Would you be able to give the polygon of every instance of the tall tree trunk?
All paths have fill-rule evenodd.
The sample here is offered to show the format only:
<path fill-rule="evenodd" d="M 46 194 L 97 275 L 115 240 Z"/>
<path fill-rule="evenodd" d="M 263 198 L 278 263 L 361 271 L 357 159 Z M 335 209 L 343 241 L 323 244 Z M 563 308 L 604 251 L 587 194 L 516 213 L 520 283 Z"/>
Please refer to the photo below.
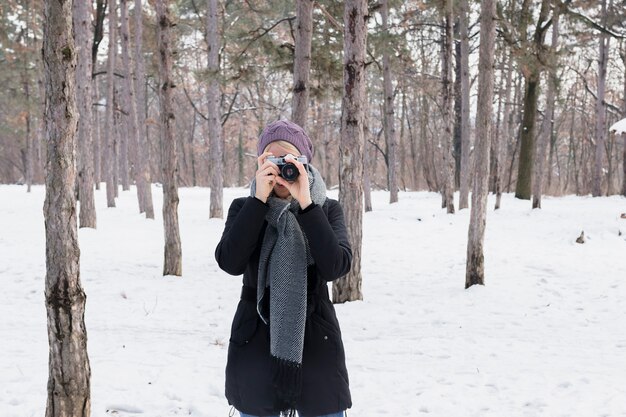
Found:
<path fill-rule="evenodd" d="M 543 70 L 543 64 L 540 55 L 544 47 L 545 34 L 548 27 L 547 21 L 550 9 L 551 0 L 542 0 L 539 16 L 533 38 L 532 43 L 524 41 L 531 53 L 525 52 L 522 70 L 525 80 L 523 118 L 520 136 L 521 144 L 515 198 L 530 200 L 531 196 L 535 146 L 535 121 L 541 74 Z M 527 23 L 533 17 L 529 7 L 530 1 L 525 1 L 520 14 L 522 21 L 521 36 L 526 36 Z"/>
<path fill-rule="evenodd" d="M 208 92 L 208 113 L 210 148 L 210 186 L 211 190 L 210 199 L 210 218 L 223 218 L 223 149 L 221 125 L 220 104 L 219 69 L 219 51 L 218 22 L 217 0 L 207 0 L 207 30 L 208 52 L 208 70 L 210 77 Z"/>
<path fill-rule="evenodd" d="M 465 289 L 477 284 L 484 285 L 484 237 L 485 231 L 489 176 L 490 144 L 492 125 L 492 107 L 494 83 L 493 78 L 494 73 L 493 66 L 494 61 L 495 39 L 496 0 L 482 0 L 480 21 L 479 78 L 476 129 L 475 174 L 473 188 L 468 240 Z"/>
<path fill-rule="evenodd" d="M 97 107 L 92 113 L 92 117 L 94 130 L 92 139 L 93 145 L 93 159 L 94 175 L 95 189 L 100 191 L 100 184 L 102 180 L 101 164 L 102 160 L 101 145 L 102 138 L 101 129 L 100 112 Z M 93 93 L 92 96 L 92 102 L 98 102 L 100 97 L 99 94 L 99 88 L 97 78 L 92 78 Z"/>
<path fill-rule="evenodd" d="M 460 14 L 459 23 L 461 55 L 461 68 L 460 73 L 461 79 L 460 83 L 461 89 L 461 156 L 460 179 L 460 190 L 459 209 L 468 208 L 470 181 L 472 174 L 470 170 L 470 123 L 469 119 L 470 113 L 470 90 L 469 67 L 469 31 L 468 27 L 469 11 L 468 0 L 460 0 Z"/>
<path fill-rule="evenodd" d="M 608 62 L 610 37 L 603 31 L 600 34 L 600 41 L 598 67 L 596 110 L 595 155 L 595 160 L 593 176 L 592 196 L 597 197 L 602 195 L 602 178 L 603 180 L 602 168 L 605 155 L 606 127 L 606 107 L 604 102 L 605 98 L 607 68 Z M 601 6 L 602 10 L 602 26 L 606 28 L 608 15 L 607 10 L 606 0 L 602 0 Z"/>
<path fill-rule="evenodd" d="M 452 0 L 443 0 L 444 8 L 443 12 L 444 16 L 444 34 L 442 68 L 443 106 L 443 122 L 444 126 L 443 139 L 443 162 L 442 166 L 443 182 L 442 197 L 444 205 L 450 215 L 455 212 L 453 196 L 454 196 L 454 159 L 452 148 L 454 122 L 453 107 L 454 96 L 452 74 L 453 42 L 453 11 Z"/>
<path fill-rule="evenodd" d="M 105 145 L 104 172 L 106 183 L 107 207 L 115 207 L 115 202 L 117 183 L 115 180 L 117 168 L 115 162 L 114 115 L 114 71 L 115 69 L 116 23 L 115 0 L 108 0 L 109 20 L 109 39 L 107 69 L 107 85 L 106 104 L 105 129 L 103 141 Z"/>
<path fill-rule="evenodd" d="M 90 417 L 90 368 L 87 350 L 87 336 L 84 320 L 85 302 L 86 298 L 80 282 L 79 251 L 74 189 L 76 177 L 75 156 L 75 137 L 78 120 L 75 83 L 76 51 L 74 47 L 72 17 L 72 0 L 63 2 L 55 1 L 45 1 L 44 16 L 43 56 L 45 82 L 45 132 L 48 143 L 45 204 L 44 211 L 46 238 L 46 268 L 45 293 L 49 347 L 49 375 L 47 393 L 46 417 Z"/>
<path fill-rule="evenodd" d="M 309 92 L 309 77 L 311 61 L 312 25 L 312 20 L 313 0 L 296 0 L 296 23 L 297 29 L 295 37 L 295 51 L 293 72 L 294 74 L 294 82 L 292 102 L 292 121 L 306 129 Z"/>
<path fill-rule="evenodd" d="M 340 158 L 339 199 L 344 211 L 346 224 L 353 254 L 353 260 L 350 272 L 345 276 L 333 282 L 333 302 L 338 303 L 363 299 L 361 288 L 362 279 L 361 266 L 363 200 L 363 162 L 364 134 L 363 128 L 364 120 L 365 74 L 366 28 L 367 0 L 346 0 L 344 4 L 344 66 L 343 79 L 344 83 L 340 141 Z"/>
<path fill-rule="evenodd" d="M 174 131 L 175 119 L 172 100 L 172 90 L 174 84 L 171 78 L 172 63 L 171 46 L 171 32 L 172 22 L 169 9 L 169 0 L 156 0 L 157 20 L 157 32 L 159 73 L 160 79 L 160 120 L 163 149 L 162 169 L 163 175 L 163 214 L 165 237 L 165 251 L 163 275 L 182 276 L 182 253 L 177 212 L 179 200 L 177 186 L 177 164 L 176 141 Z"/>
<path fill-rule="evenodd" d="M 134 49 L 134 71 L 135 73 L 134 82 L 137 135 L 138 165 L 138 182 L 137 186 L 139 195 L 140 211 L 142 208 L 148 219 L 154 219 L 154 210 L 151 185 L 150 162 L 150 158 L 152 153 L 148 141 L 146 129 L 146 115 L 144 109 L 146 105 L 145 92 L 145 74 L 143 52 L 143 27 L 142 0 L 135 0 L 134 15 L 135 38 Z"/>
<path fill-rule="evenodd" d="M 626 119 L 626 41 L 623 45 L 622 59 L 624 66 L 625 71 L 624 72 L 623 97 L 623 106 L 622 117 Z M 623 167 L 622 190 L 622 195 L 626 197 L 626 132 L 622 133 L 623 147 Z"/>
<path fill-rule="evenodd" d="M 557 6 L 553 13 L 553 24 L 551 45 L 554 61 L 548 76 L 548 88 L 546 100 L 546 109 L 538 140 L 539 142 L 536 151 L 536 160 L 533 187 L 533 199 L 532 208 L 541 208 L 541 199 L 543 192 L 543 179 L 547 148 L 552 136 L 554 121 L 555 102 L 559 80 L 557 74 L 558 60 L 557 49 L 558 45 L 560 12 Z M 548 170 L 552 170 L 549 165 Z"/>
<path fill-rule="evenodd" d="M 371 189 L 372 159 L 370 149 L 372 147 L 369 143 L 369 139 L 371 136 L 370 126 L 369 109 L 367 105 L 363 110 L 363 135 L 364 139 L 363 156 L 363 182 L 364 204 L 364 212 L 372 212 Z M 364 98 L 363 103 L 368 103 L 368 91 L 366 87 L 364 90 Z"/>
<path fill-rule="evenodd" d="M 79 113 L 78 128 L 78 150 L 77 154 L 78 164 L 78 180 L 80 205 L 79 218 L 80 227 L 96 228 L 96 216 L 94 196 L 93 150 L 92 131 L 93 122 L 92 117 L 92 93 L 91 89 L 92 77 L 92 59 L 91 51 L 92 41 L 91 18 L 92 14 L 91 2 L 75 1 L 73 9 L 74 36 L 77 54 L 76 79 L 76 96 Z"/>
<path fill-rule="evenodd" d="M 496 136 L 495 144 L 494 148 L 496 161 L 495 184 L 496 201 L 495 206 L 495 211 L 501 207 L 501 201 L 503 185 L 503 180 L 505 172 L 504 168 L 505 166 L 507 152 L 506 151 L 510 140 L 511 104 L 512 74 L 512 62 L 511 58 L 505 59 L 506 75 L 504 106 L 502 121 L 503 119 L 501 133 Z"/>
<path fill-rule="evenodd" d="M 387 163 L 387 180 L 390 193 L 390 203 L 394 203 L 398 201 L 397 160 L 397 135 L 395 127 L 395 121 L 394 100 L 390 62 L 390 51 L 392 44 L 389 38 L 388 19 L 389 8 L 388 7 L 388 0 L 381 0 L 382 28 L 386 45 L 383 49 L 383 86 L 385 99 L 384 100 L 384 129 L 386 145 Z"/>
<path fill-rule="evenodd" d="M 137 111 L 135 93 L 135 86 L 133 80 L 131 57 L 130 49 L 131 51 L 128 9 L 128 4 L 129 0 L 120 0 L 120 17 L 121 47 L 123 70 L 123 87 L 121 93 L 121 97 L 126 116 L 123 118 L 127 127 L 123 133 L 127 147 L 129 151 L 132 168 L 132 175 L 135 181 L 137 192 L 139 212 L 143 213 L 143 207 L 140 190 L 140 176 L 137 168 L 139 164 L 138 160 L 141 156 L 137 148 L 138 141 L 137 132 Z"/>

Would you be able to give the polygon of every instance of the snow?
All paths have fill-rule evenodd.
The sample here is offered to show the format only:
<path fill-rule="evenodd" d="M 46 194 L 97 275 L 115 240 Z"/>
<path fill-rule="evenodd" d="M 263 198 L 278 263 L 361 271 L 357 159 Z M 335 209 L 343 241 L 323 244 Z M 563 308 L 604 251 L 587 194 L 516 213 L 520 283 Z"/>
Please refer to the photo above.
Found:
<path fill-rule="evenodd" d="M 486 285 L 464 289 L 465 259 L 469 210 L 447 215 L 438 194 L 423 192 L 400 193 L 400 203 L 387 205 L 388 193 L 373 192 L 374 211 L 364 215 L 363 272 L 364 301 L 336 305 L 343 334 L 354 405 L 348 415 L 362 417 L 395 416 L 487 417 L 626 416 L 626 220 L 619 218 L 626 209 L 624 197 L 544 197 L 542 210 L 530 210 L 531 203 L 503 195 L 502 210 L 492 211 L 494 200 L 490 195 L 485 246 Z M 92 417 L 227 416 L 231 410 L 223 396 L 225 363 L 231 322 L 239 295 L 241 280 L 219 270 L 212 255 L 225 221 L 209 218 L 209 190 L 201 188 L 180 189 L 180 218 L 184 277 L 162 277 L 163 235 L 160 211 L 163 190 L 154 187 L 157 220 L 146 220 L 137 213 L 135 192 L 122 192 L 115 209 L 107 209 L 104 188 L 96 193 L 98 230 L 80 229 L 81 280 L 87 295 L 86 320 L 92 377 Z M 43 212 L 44 188 L 36 185 L 29 195 L 22 186 L 0 186 L 0 335 L 0 417 L 44 416 L 46 397 L 48 347 L 44 298 L 45 252 Z M 225 205 L 248 190 L 225 189 Z M 574 243 L 583 229 L 588 242 Z"/>
<path fill-rule="evenodd" d="M 624 133 L 626 133 L 626 119 L 623 119 L 615 123 L 610 127 L 609 131 L 614 132 L 617 134 Z"/>

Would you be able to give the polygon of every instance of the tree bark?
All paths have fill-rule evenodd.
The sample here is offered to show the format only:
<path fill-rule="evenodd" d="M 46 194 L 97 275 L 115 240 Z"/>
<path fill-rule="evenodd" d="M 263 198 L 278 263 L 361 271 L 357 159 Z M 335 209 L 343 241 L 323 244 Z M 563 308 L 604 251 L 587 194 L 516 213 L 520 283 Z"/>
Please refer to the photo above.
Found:
<path fill-rule="evenodd" d="M 385 47 L 383 47 L 383 79 L 384 101 L 383 105 L 384 111 L 384 129 L 386 145 L 387 161 L 387 181 L 390 194 L 390 203 L 394 203 L 398 201 L 398 186 L 397 173 L 398 169 L 397 158 L 397 133 L 395 127 L 395 119 L 394 100 L 391 70 L 390 56 L 389 55 L 392 48 L 388 26 L 388 12 L 389 14 L 388 0 L 381 0 L 382 29 L 385 40 Z"/>
<path fill-rule="evenodd" d="M 606 129 L 606 107 L 604 102 L 605 96 L 607 71 L 609 51 L 610 38 L 603 30 L 600 34 L 597 87 L 596 111 L 595 154 L 595 159 L 593 177 L 592 196 L 597 197 L 602 195 L 602 185 L 603 175 L 602 170 L 605 153 Z M 606 0 L 602 0 L 601 6 L 602 10 L 602 26 L 606 28 L 608 15 L 607 10 Z"/>
<path fill-rule="evenodd" d="M 172 91 L 174 84 L 171 78 L 172 63 L 171 46 L 171 32 L 172 22 L 169 9 L 169 0 L 156 0 L 157 20 L 157 32 L 159 73 L 160 79 L 160 119 L 163 154 L 162 164 L 163 180 L 163 214 L 165 238 L 165 250 L 163 275 L 182 276 L 182 253 L 177 210 L 179 201 L 177 186 L 177 164 L 176 141 L 174 133 L 175 118 L 172 103 Z"/>
<path fill-rule="evenodd" d="M 207 0 L 207 31 L 208 53 L 208 70 L 210 78 L 208 92 L 208 113 L 210 148 L 210 218 L 223 218 L 223 146 L 221 126 L 220 103 L 219 68 L 219 51 L 218 22 L 217 0 Z"/>
<path fill-rule="evenodd" d="M 452 151 L 452 147 L 454 123 L 453 106 L 454 97 L 452 75 L 453 41 L 453 13 L 452 0 L 443 0 L 444 8 L 443 12 L 444 16 L 444 34 L 442 66 L 443 108 L 443 122 L 444 126 L 443 139 L 443 158 L 442 171 L 444 180 L 442 192 L 443 204 L 447 209 L 447 213 L 452 214 L 455 212 L 454 203 L 454 156 Z"/>
<path fill-rule="evenodd" d="M 470 123 L 469 119 L 470 113 L 470 90 L 469 67 L 469 31 L 468 27 L 469 11 L 468 0 L 460 0 L 460 15 L 459 22 L 461 57 L 461 68 L 460 72 L 461 78 L 460 82 L 461 90 L 461 123 L 460 127 L 461 141 L 460 193 L 459 204 L 459 209 L 468 208 L 468 204 L 470 183 L 472 173 L 470 171 Z"/>
<path fill-rule="evenodd" d="M 294 67 L 293 66 L 294 82 L 292 102 L 292 121 L 304 128 L 306 127 L 309 93 L 309 77 L 311 61 L 312 27 L 312 20 L 313 0 L 296 0 L 296 25 Z"/>
<path fill-rule="evenodd" d="M 557 6 L 553 13 L 553 24 L 551 46 L 554 60 L 553 65 L 549 72 L 548 79 L 548 89 L 546 99 L 546 109 L 538 140 L 539 142 L 536 151 L 536 160 L 533 187 L 533 199 L 532 208 L 541 208 L 541 199 L 543 192 L 543 183 L 544 169 L 548 145 L 551 140 L 554 122 L 554 115 L 556 95 L 559 81 L 556 71 L 557 71 L 558 57 L 557 52 L 559 32 L 559 22 L 560 14 Z M 547 169 L 551 170 L 550 165 Z"/>
<path fill-rule="evenodd" d="M 488 192 L 491 130 L 492 126 L 493 88 L 495 37 L 496 0 L 482 0 L 480 20 L 479 78 L 476 129 L 475 174 L 473 185 L 468 241 L 465 288 L 478 284 L 483 286 L 485 281 L 484 270 L 484 238 L 486 222 L 486 213 Z"/>
<path fill-rule="evenodd" d="M 137 114 L 135 85 L 133 79 L 131 57 L 131 51 L 128 9 L 128 4 L 129 0 L 120 0 L 120 20 L 121 44 L 123 80 L 122 97 L 123 107 L 126 114 L 123 118 L 128 129 L 123 132 L 130 155 L 130 160 L 132 164 L 131 172 L 134 179 L 137 190 L 139 212 L 143 213 L 143 205 L 141 197 L 140 187 L 141 178 L 138 170 L 140 154 L 138 151 Z"/>
<path fill-rule="evenodd" d="M 104 141 L 105 148 L 104 165 L 104 172 L 106 183 L 107 207 L 115 207 L 115 202 L 117 183 L 115 180 L 117 168 L 115 163 L 114 116 L 114 73 L 115 67 L 116 23 L 115 0 L 108 0 L 109 18 L 109 39 L 107 69 L 107 84 L 106 105 Z"/>
<path fill-rule="evenodd" d="M 135 38 L 134 49 L 134 67 L 135 71 L 134 84 L 136 117 L 138 157 L 137 161 L 139 165 L 137 168 L 139 181 L 137 185 L 139 194 L 140 210 L 143 209 L 148 219 L 154 219 L 154 209 L 151 186 L 150 159 L 152 153 L 147 139 L 146 126 L 146 116 L 144 110 L 146 103 L 144 88 L 146 83 L 145 78 L 145 68 L 143 54 L 143 37 L 142 0 L 135 0 L 134 15 Z"/>
<path fill-rule="evenodd" d="M 339 199 L 344 211 L 346 225 L 352 249 L 353 259 L 351 270 L 347 275 L 333 282 L 333 302 L 338 303 L 363 299 L 361 288 L 362 277 L 361 272 L 362 225 L 363 211 L 363 176 L 364 120 L 365 74 L 366 26 L 367 4 L 366 0 L 346 0 L 344 4 L 344 86 L 342 106 L 340 145 L 340 162 Z"/>
<path fill-rule="evenodd" d="M 75 157 L 76 135 L 78 120 L 75 79 L 76 63 L 76 51 L 74 46 L 72 18 L 72 1 L 47 1 L 44 7 L 43 59 L 45 82 L 45 132 L 48 145 L 45 201 L 44 210 L 46 237 L 46 268 L 45 293 L 49 347 L 49 371 L 46 417 L 88 417 L 90 413 L 90 368 L 87 350 L 87 339 L 84 316 L 86 298 L 80 282 L 79 251 L 74 189 L 76 177 Z"/>
<path fill-rule="evenodd" d="M 92 78 L 92 56 L 91 52 L 92 41 L 91 18 L 92 14 L 90 2 L 76 1 L 73 6 L 74 36 L 77 54 L 76 79 L 76 99 L 79 111 L 78 130 L 78 150 L 77 154 L 78 164 L 78 180 L 80 205 L 79 222 L 80 227 L 96 228 L 96 216 L 94 196 L 93 148 L 92 133 L 93 122 L 92 117 L 92 94 L 91 90 Z"/>
<path fill-rule="evenodd" d="M 540 79 L 544 64 L 540 56 L 544 48 L 545 33 L 549 25 L 547 23 L 551 0 L 542 0 L 541 8 L 532 43 L 522 40 L 528 50 L 523 52 L 522 73 L 525 79 L 524 105 L 522 126 L 520 134 L 521 144 L 518 169 L 518 175 L 515 194 L 516 198 L 530 200 L 531 194 L 535 147 L 535 126 L 537 103 L 539 92 Z M 520 14 L 522 21 L 522 28 L 519 32 L 525 37 L 528 22 L 532 16 L 529 7 L 529 2 L 525 1 Z"/>

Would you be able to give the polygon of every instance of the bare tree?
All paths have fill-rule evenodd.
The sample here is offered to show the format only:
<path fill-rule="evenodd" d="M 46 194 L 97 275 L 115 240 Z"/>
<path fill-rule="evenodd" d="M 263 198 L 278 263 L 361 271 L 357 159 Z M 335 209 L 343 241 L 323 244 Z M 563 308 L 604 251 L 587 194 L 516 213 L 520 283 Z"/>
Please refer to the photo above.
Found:
<path fill-rule="evenodd" d="M 135 0 L 134 13 L 134 27 L 135 31 L 134 54 L 134 84 L 136 116 L 137 140 L 137 147 L 139 156 L 137 160 L 137 187 L 139 198 L 140 212 L 145 212 L 147 219 L 154 219 L 154 211 L 151 184 L 150 163 L 152 153 L 147 139 L 146 130 L 146 118 L 144 109 L 145 105 L 145 95 L 144 90 L 145 82 L 145 73 L 143 53 L 143 37 L 142 0 Z"/>
<path fill-rule="evenodd" d="M 211 163 L 210 170 L 211 175 L 210 184 L 211 189 L 210 200 L 210 218 L 223 218 L 223 149 L 221 125 L 220 108 L 219 67 L 219 49 L 217 0 L 207 0 L 207 31 L 208 53 L 208 70 L 210 78 L 208 92 L 208 113 L 210 148 L 210 159 Z"/>
<path fill-rule="evenodd" d="M 551 56 L 553 63 L 551 66 L 548 77 L 548 89 L 546 99 L 546 109 L 540 132 L 538 139 L 538 145 L 536 149 L 536 159 L 534 180 L 532 184 L 533 188 L 533 208 L 541 208 L 541 199 L 543 191 L 543 182 L 544 170 L 547 153 L 547 147 L 551 139 L 554 124 L 555 102 L 559 80 L 556 72 L 558 59 L 557 54 L 559 31 L 560 8 L 556 7 L 553 13 L 553 22 L 551 46 L 553 52 Z M 549 165 L 548 170 L 552 169 Z"/>
<path fill-rule="evenodd" d="M 174 131 L 175 118 L 172 103 L 172 91 L 174 84 L 171 78 L 172 65 L 171 42 L 171 31 L 172 23 L 169 8 L 169 0 L 156 0 L 157 20 L 157 32 L 159 73 L 160 79 L 159 89 L 160 97 L 160 123 L 163 152 L 162 164 L 163 188 L 163 215 L 165 239 L 164 275 L 182 276 L 182 253 L 177 210 L 179 201 L 177 186 L 177 163 L 176 142 Z"/>
<path fill-rule="evenodd" d="M 77 53 L 76 82 L 77 93 L 76 98 L 79 111 L 78 132 L 78 150 L 77 154 L 78 164 L 78 180 L 80 207 L 79 218 L 80 227 L 96 228 L 96 216 L 94 196 L 94 184 L 92 128 L 93 124 L 92 115 L 92 93 L 91 89 L 92 79 L 92 56 L 91 51 L 92 41 L 91 18 L 92 14 L 91 7 L 91 2 L 78 1 L 73 3 L 74 36 Z"/>
<path fill-rule="evenodd" d="M 364 130 L 365 66 L 367 0 L 346 0 L 344 4 L 344 82 L 341 123 L 339 200 L 343 208 L 353 255 L 352 270 L 344 277 L 333 282 L 333 302 L 338 303 L 362 299 L 361 284 L 362 279 L 361 272 L 362 225 L 363 211 L 363 164 Z"/>
<path fill-rule="evenodd" d="M 545 48 L 544 41 L 547 30 L 551 24 L 549 17 L 551 0 L 542 0 L 538 19 L 532 39 L 528 39 L 528 27 L 533 17 L 531 6 L 533 2 L 528 0 L 524 0 L 519 14 L 514 14 L 515 26 L 518 30 L 519 36 L 515 38 L 512 34 L 513 25 L 507 25 L 505 21 L 501 19 L 504 25 L 502 33 L 517 57 L 525 82 L 523 118 L 520 134 L 521 147 L 519 157 L 518 173 L 515 196 L 520 199 L 531 199 L 531 186 L 534 161 L 536 113 L 541 74 L 544 68 L 545 56 Z"/>
<path fill-rule="evenodd" d="M 461 62 L 460 74 L 461 102 L 461 124 L 460 128 L 461 142 L 460 194 L 459 201 L 459 209 L 468 208 L 469 191 L 471 174 L 470 171 L 470 123 L 469 119 L 470 93 L 469 64 L 469 30 L 468 26 L 469 12 L 468 0 L 459 0 L 460 11 L 459 22 Z"/>
<path fill-rule="evenodd" d="M 389 11 L 388 0 L 381 0 L 382 30 L 385 37 L 385 45 L 383 48 L 383 78 L 384 100 L 383 104 L 384 114 L 384 130 L 387 150 L 388 174 L 388 186 L 390 193 L 390 203 L 394 203 L 398 201 L 398 188 L 397 173 L 398 169 L 397 158 L 397 136 L 395 126 L 394 98 L 390 62 L 390 56 L 391 43 L 389 38 L 388 17 Z"/>
<path fill-rule="evenodd" d="M 107 83 L 106 106 L 104 140 L 105 144 L 104 173 L 106 182 L 107 204 L 108 207 L 115 207 L 115 202 L 117 183 L 115 180 L 116 175 L 114 127 L 114 80 L 115 60 L 116 54 L 115 50 L 116 40 L 116 21 L 115 0 L 108 0 L 109 18 L 109 39 L 107 69 Z"/>
<path fill-rule="evenodd" d="M 453 113 L 454 97 L 452 75 L 453 39 L 453 9 L 452 0 L 443 0 L 443 12 L 444 28 L 442 48 L 443 57 L 442 61 L 443 113 L 443 122 L 444 126 L 443 141 L 443 162 L 442 166 L 443 182 L 442 196 L 443 206 L 447 208 L 448 213 L 455 213 L 454 202 L 454 158 L 452 152 L 453 132 L 454 120 Z"/>
<path fill-rule="evenodd" d="M 609 55 L 609 50 L 610 38 L 603 29 L 600 34 L 597 85 L 596 110 L 595 155 L 595 160 L 593 176 L 592 196 L 597 197 L 602 195 L 602 182 L 603 174 L 602 170 L 605 153 L 606 131 L 606 108 L 605 99 L 607 70 Z M 602 27 L 606 29 L 608 16 L 606 0 L 602 0 L 601 7 L 601 11 Z M 609 7 L 612 7 L 612 0 L 611 1 Z"/>
<path fill-rule="evenodd" d="M 309 77 L 311 60 L 312 27 L 313 19 L 312 15 L 313 5 L 313 0 L 296 0 L 296 22 L 297 30 L 295 36 L 295 51 L 293 72 L 294 81 L 292 105 L 292 121 L 304 128 L 306 127 L 308 105 L 309 89 Z"/>
<path fill-rule="evenodd" d="M 479 78 L 476 127 L 475 174 L 473 185 L 468 241 L 465 289 L 477 284 L 484 285 L 484 257 L 483 246 L 485 230 L 489 175 L 490 144 L 492 125 L 492 119 L 494 74 L 493 65 L 494 61 L 496 0 L 482 0 L 480 20 L 480 41 L 478 74 Z"/>
<path fill-rule="evenodd" d="M 80 254 L 77 235 L 76 203 L 74 192 L 76 173 L 74 152 L 78 119 L 75 82 L 76 54 L 73 37 L 72 12 L 72 1 L 46 1 L 44 11 L 43 58 L 45 82 L 45 132 L 48 145 L 44 212 L 46 236 L 46 268 L 45 291 L 49 348 L 49 372 L 46 417 L 88 417 L 90 413 L 90 367 L 87 352 L 87 338 L 84 319 L 86 297 L 81 285 L 79 264 Z"/>
<path fill-rule="evenodd" d="M 130 158 L 133 163 L 132 173 L 135 180 L 137 191 L 138 204 L 140 213 L 144 211 L 144 202 L 142 198 L 143 185 L 142 182 L 143 178 L 141 170 L 139 168 L 141 164 L 140 159 L 144 159 L 142 152 L 139 152 L 138 119 L 137 114 L 139 110 L 137 106 L 135 84 L 133 80 L 131 57 L 131 50 L 128 7 L 129 0 L 120 0 L 121 40 L 121 46 L 124 80 L 123 78 L 122 100 L 127 116 L 125 118 L 128 128 L 124 136 L 128 138 L 128 142 L 130 149 Z"/>

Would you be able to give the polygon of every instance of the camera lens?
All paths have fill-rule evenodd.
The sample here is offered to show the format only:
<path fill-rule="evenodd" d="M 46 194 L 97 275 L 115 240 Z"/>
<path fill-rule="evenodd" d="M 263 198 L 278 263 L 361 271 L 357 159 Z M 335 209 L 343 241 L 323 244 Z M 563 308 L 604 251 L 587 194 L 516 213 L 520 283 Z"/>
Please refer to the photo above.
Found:
<path fill-rule="evenodd" d="M 291 163 L 287 163 L 282 167 L 281 172 L 281 176 L 287 181 L 295 181 L 299 175 L 299 171 L 295 165 Z"/>

